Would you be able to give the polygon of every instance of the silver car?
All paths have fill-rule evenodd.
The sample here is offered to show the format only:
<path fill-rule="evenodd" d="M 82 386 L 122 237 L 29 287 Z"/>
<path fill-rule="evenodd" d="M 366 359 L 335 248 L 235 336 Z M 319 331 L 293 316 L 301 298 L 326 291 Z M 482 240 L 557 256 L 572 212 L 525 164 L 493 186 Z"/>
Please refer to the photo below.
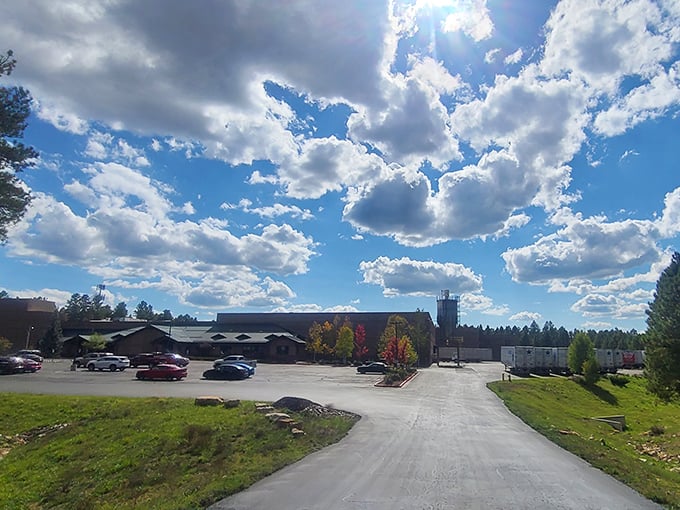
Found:
<path fill-rule="evenodd" d="M 128 357 L 124 356 L 118 356 L 110 355 L 108 356 L 104 356 L 87 362 L 87 368 L 89 371 L 109 369 L 112 373 L 117 370 L 123 371 L 130 366 L 130 361 Z"/>
<path fill-rule="evenodd" d="M 100 358 L 106 356 L 113 356 L 113 352 L 90 352 L 81 357 L 75 358 L 74 362 L 77 367 L 87 367 L 89 362 Z"/>

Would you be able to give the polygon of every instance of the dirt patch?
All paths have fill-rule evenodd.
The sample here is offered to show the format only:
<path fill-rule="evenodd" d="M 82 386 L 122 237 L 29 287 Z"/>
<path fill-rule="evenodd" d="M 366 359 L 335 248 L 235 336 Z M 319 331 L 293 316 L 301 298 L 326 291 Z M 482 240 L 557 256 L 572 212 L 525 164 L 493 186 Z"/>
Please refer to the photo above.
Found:
<path fill-rule="evenodd" d="M 23 445 L 33 440 L 55 432 L 69 426 L 68 422 L 63 424 L 49 425 L 36 427 L 28 431 L 11 436 L 7 436 L 0 434 L 0 459 L 4 458 L 14 447 Z"/>

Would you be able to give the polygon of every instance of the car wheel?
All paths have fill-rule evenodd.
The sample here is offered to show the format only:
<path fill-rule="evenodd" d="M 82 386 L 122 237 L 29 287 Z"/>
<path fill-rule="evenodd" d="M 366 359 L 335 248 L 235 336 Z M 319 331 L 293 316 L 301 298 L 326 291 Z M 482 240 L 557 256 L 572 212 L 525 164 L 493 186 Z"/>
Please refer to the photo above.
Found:
<path fill-rule="evenodd" d="M 95 369 L 94 365 L 88 365 L 88 367 L 87 367 L 89 371 L 94 371 Z"/>
<path fill-rule="evenodd" d="M 117 366 L 115 364 L 111 364 L 110 367 L 109 366 L 111 372 L 115 372 L 117 370 Z"/>

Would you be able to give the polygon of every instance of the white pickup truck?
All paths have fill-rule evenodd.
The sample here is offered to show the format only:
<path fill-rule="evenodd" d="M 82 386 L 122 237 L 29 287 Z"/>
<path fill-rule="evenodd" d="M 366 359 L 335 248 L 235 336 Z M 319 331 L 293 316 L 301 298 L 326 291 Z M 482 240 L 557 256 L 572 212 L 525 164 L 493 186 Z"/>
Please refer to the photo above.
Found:
<path fill-rule="evenodd" d="M 253 359 L 247 359 L 242 355 L 230 355 L 223 358 L 219 359 L 214 362 L 215 367 L 219 365 L 233 363 L 246 364 L 254 368 L 257 366 L 257 360 Z"/>

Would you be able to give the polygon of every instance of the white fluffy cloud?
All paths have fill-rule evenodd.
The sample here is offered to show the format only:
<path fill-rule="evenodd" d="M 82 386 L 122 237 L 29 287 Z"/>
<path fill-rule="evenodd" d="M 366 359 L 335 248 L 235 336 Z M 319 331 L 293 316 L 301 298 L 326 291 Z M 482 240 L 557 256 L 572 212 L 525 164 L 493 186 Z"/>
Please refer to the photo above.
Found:
<path fill-rule="evenodd" d="M 507 270 L 516 282 L 546 283 L 552 280 L 567 280 L 578 277 L 595 279 L 610 278 L 621 274 L 625 270 L 654 262 L 659 258 L 659 251 L 654 241 L 658 233 L 651 222 L 630 220 L 619 222 L 607 222 L 600 218 L 588 218 L 570 217 L 569 222 L 557 232 L 541 238 L 531 245 L 505 251 L 502 256 L 505 261 Z"/>
<path fill-rule="evenodd" d="M 650 78 L 660 72 L 659 63 L 671 57 L 678 34 L 673 25 L 673 18 L 663 20 L 659 6 L 648 0 L 621 1 L 601 0 L 585 3 L 579 0 L 566 0 L 559 3 L 547 24 L 547 39 L 544 58 L 541 67 L 546 74 L 557 75 L 568 73 L 598 90 L 610 93 L 616 91 L 625 75 L 631 75 Z"/>
<path fill-rule="evenodd" d="M 263 10 L 257 2 L 220 2 L 198 10 L 181 1 L 61 2 L 30 0 L 19 4 L 0 7 L 3 23 L 0 36 L 8 47 L 14 48 L 22 64 L 15 73 L 44 105 L 43 118 L 55 118 L 55 126 L 83 131 L 80 123 L 56 119 L 92 118 L 115 128 L 150 134 L 163 133 L 187 140 L 201 140 L 210 155 L 234 163 L 263 159 L 279 160 L 294 149 L 293 139 L 286 126 L 291 119 L 286 107 L 263 93 L 263 84 L 269 79 L 317 97 L 369 104 L 379 97 L 384 48 L 380 42 L 391 29 L 386 2 L 343 2 L 328 9 L 319 3 L 299 2 L 269 5 Z M 342 30 L 329 30 L 329 25 L 339 24 Z M 35 13 L 40 12 L 40 23 L 33 22 Z"/>
<path fill-rule="evenodd" d="M 184 210 L 185 206 L 175 207 L 162 191 L 166 186 L 151 180 L 139 172 L 116 163 L 100 164 L 93 166 L 83 174 L 88 178 L 85 182 L 74 181 L 64 188 L 83 203 L 89 212 L 81 216 L 67 205 L 43 194 L 37 194 L 24 220 L 14 229 L 9 248 L 13 254 L 66 265 L 77 265 L 108 279 L 123 288 L 154 287 L 176 295 L 184 302 L 203 307 L 240 305 L 244 302 L 269 306 L 283 304 L 295 294 L 283 283 L 267 275 L 303 274 L 308 270 L 307 263 L 315 253 L 313 240 L 288 225 L 265 225 L 259 233 L 252 232 L 242 236 L 235 236 L 224 227 L 223 222 L 204 219 L 197 222 L 173 220 L 174 211 Z"/>
<path fill-rule="evenodd" d="M 427 82 L 413 78 L 402 79 L 395 76 L 386 86 L 385 98 L 386 108 L 367 108 L 351 115 L 347 123 L 350 138 L 355 142 L 368 142 L 379 150 L 389 163 L 412 164 L 428 158 L 436 168 L 452 160 L 460 158 L 457 143 L 451 131 L 446 107 L 441 103 L 437 90 Z M 451 78 L 442 77 L 443 72 L 435 77 L 430 75 L 439 87 L 452 87 Z"/>
<path fill-rule="evenodd" d="M 387 257 L 380 257 L 372 261 L 364 261 L 360 263 L 359 269 L 363 274 L 363 282 L 381 286 L 385 296 L 407 295 L 418 296 L 429 296 L 436 295 L 441 288 L 448 288 L 457 289 L 457 292 L 476 292 L 481 290 L 482 282 L 481 277 L 468 268 L 460 264 L 452 263 L 441 263 L 430 261 L 418 261 L 405 257 L 398 259 L 391 259 Z"/>

